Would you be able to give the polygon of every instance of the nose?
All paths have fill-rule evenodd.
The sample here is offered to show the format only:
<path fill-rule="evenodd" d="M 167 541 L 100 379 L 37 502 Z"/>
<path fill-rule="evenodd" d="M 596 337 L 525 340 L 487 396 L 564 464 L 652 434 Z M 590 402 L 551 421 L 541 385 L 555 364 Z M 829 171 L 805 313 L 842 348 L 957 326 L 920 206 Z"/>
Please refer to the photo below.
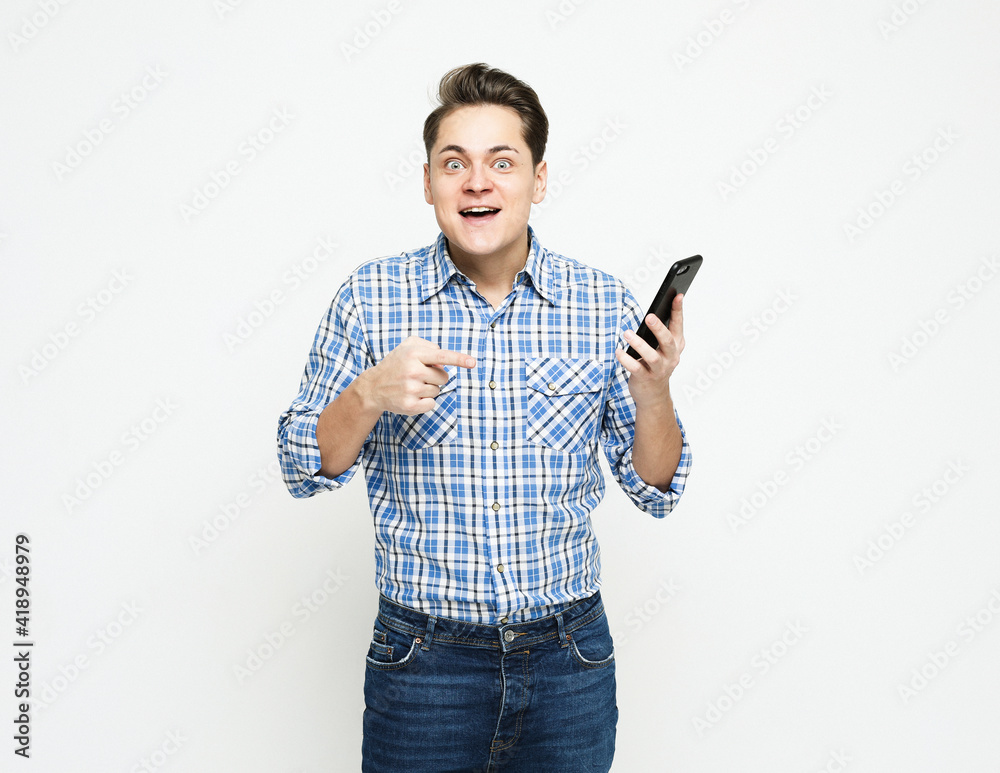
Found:
<path fill-rule="evenodd" d="M 472 164 L 466 179 L 465 188 L 468 191 L 477 192 L 489 189 L 492 185 L 491 180 L 482 164 Z"/>

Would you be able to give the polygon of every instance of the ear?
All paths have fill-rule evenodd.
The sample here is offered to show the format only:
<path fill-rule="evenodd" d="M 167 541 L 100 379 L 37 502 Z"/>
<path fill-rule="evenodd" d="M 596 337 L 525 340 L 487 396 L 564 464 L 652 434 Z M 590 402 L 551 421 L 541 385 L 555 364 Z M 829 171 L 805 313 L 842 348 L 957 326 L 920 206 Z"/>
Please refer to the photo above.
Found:
<path fill-rule="evenodd" d="M 429 204 L 433 205 L 433 196 L 431 188 L 429 163 L 423 163 L 423 176 L 424 180 L 423 182 L 425 201 Z"/>
<path fill-rule="evenodd" d="M 543 160 L 536 166 L 535 175 L 535 180 L 534 191 L 532 197 L 532 202 L 538 204 L 542 202 L 546 194 L 547 186 L 547 162 Z"/>

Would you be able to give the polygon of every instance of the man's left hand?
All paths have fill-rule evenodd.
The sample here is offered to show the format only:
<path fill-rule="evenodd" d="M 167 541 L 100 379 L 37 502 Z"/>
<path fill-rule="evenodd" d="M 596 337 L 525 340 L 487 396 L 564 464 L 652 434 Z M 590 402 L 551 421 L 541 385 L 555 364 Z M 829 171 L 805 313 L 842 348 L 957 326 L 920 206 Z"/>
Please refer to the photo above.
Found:
<path fill-rule="evenodd" d="M 677 365 L 684 347 L 683 328 L 683 294 L 678 294 L 672 303 L 669 327 L 653 314 L 648 314 L 644 321 L 658 342 L 658 348 L 654 349 L 633 331 L 625 331 L 625 342 L 635 350 L 642 359 L 638 360 L 627 354 L 627 346 L 616 350 L 616 358 L 630 374 L 628 381 L 630 393 L 638 408 L 654 410 L 671 404 L 669 378 Z"/>

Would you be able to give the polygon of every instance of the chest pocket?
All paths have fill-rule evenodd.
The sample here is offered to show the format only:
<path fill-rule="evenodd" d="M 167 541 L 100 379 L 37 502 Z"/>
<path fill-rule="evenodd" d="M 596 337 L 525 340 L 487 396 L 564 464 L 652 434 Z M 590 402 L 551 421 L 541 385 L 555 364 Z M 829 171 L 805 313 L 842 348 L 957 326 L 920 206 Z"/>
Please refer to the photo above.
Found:
<path fill-rule="evenodd" d="M 435 398 L 436 406 L 434 410 L 427 413 L 408 415 L 393 414 L 393 426 L 394 432 L 401 445 L 411 450 L 418 450 L 432 446 L 448 444 L 456 441 L 458 436 L 458 398 L 457 389 L 460 379 L 458 375 L 450 372 L 449 381 L 442 386 L 440 394 Z"/>
<path fill-rule="evenodd" d="M 595 360 L 557 358 L 533 358 L 525 361 L 528 392 L 528 413 L 525 427 L 526 441 L 567 452 L 579 452 L 596 439 L 605 377 L 603 364 Z"/>

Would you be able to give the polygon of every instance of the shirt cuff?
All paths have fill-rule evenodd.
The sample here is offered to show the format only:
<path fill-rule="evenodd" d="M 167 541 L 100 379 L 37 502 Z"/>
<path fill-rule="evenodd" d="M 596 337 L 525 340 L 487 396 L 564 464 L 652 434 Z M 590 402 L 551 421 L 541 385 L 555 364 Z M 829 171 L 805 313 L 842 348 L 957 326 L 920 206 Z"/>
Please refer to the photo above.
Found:
<path fill-rule="evenodd" d="M 669 514 L 678 502 L 684 490 L 691 463 L 690 450 L 683 427 L 680 426 L 683 444 L 680 458 L 675 473 L 667 490 L 662 491 L 644 481 L 635 469 L 633 461 L 634 446 L 627 449 L 621 462 L 621 486 L 639 509 L 657 518 L 662 518 Z"/>
<path fill-rule="evenodd" d="M 331 478 L 321 475 L 322 460 L 316 436 L 319 413 L 305 413 L 294 418 L 288 428 L 282 456 L 282 470 L 289 489 L 293 496 L 300 498 L 307 497 L 319 492 L 339 489 L 351 480 L 359 467 L 364 451 L 359 453 L 353 464 L 338 476 Z M 374 429 L 368 439 L 374 434 Z"/>

